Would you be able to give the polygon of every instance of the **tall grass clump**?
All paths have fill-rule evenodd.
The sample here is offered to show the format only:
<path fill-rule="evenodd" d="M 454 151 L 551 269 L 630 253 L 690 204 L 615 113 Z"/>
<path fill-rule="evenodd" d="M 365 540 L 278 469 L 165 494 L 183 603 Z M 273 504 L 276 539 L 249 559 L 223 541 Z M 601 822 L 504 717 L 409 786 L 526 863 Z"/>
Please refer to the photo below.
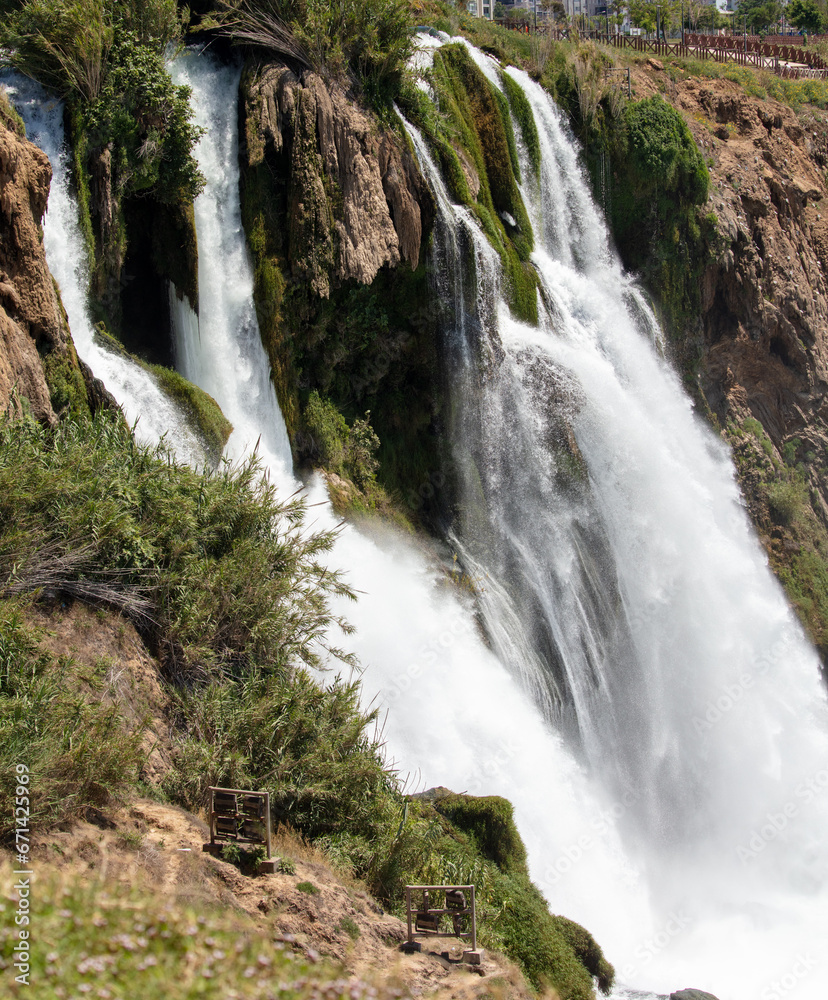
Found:
<path fill-rule="evenodd" d="M 15 776 L 17 764 L 28 767 L 28 789 L 31 827 L 36 828 L 78 816 L 91 806 L 99 807 L 135 786 L 144 757 L 140 727 L 128 726 L 116 705 L 91 702 L 79 696 L 70 662 L 58 661 L 40 648 L 40 635 L 27 623 L 25 603 L 20 598 L 0 600 L 0 770 L 4 775 Z M 13 841 L 15 825 L 15 784 L 12 777 L 0 784 L 0 841 Z"/>
<path fill-rule="evenodd" d="M 305 671 L 297 671 L 289 678 L 258 673 L 242 681 L 199 686 L 177 693 L 175 711 L 181 736 L 174 750 L 176 768 L 166 782 L 167 793 L 191 808 L 202 807 L 208 786 L 269 788 L 274 822 L 286 824 L 310 840 L 347 831 L 369 839 L 376 838 L 383 817 L 397 793 L 396 775 L 386 767 L 376 725 L 377 711 L 360 709 L 358 684 L 335 680 L 329 684 L 317 684 Z"/>

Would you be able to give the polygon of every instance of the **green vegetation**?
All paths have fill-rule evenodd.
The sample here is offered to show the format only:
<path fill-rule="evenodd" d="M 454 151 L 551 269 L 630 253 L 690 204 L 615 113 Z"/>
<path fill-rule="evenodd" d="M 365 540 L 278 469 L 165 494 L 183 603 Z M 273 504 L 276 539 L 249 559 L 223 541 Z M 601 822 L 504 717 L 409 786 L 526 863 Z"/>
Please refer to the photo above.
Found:
<path fill-rule="evenodd" d="M 793 24 L 802 32 L 813 34 L 824 32 L 828 13 L 824 3 L 818 4 L 813 0 L 791 0 L 786 6 L 785 13 L 789 23 Z"/>
<path fill-rule="evenodd" d="M 316 895 L 320 894 L 320 889 L 312 883 L 308 881 L 303 881 L 296 884 L 297 890 L 309 895 Z"/>
<path fill-rule="evenodd" d="M 297 662 L 318 663 L 329 625 L 338 620 L 328 609 L 328 594 L 349 594 L 338 578 L 317 561 L 333 542 L 331 533 L 302 538 L 303 499 L 279 500 L 273 487 L 262 480 L 255 458 L 240 467 L 198 473 L 173 461 L 170 456 L 138 446 L 119 417 L 101 412 L 91 420 L 70 416 L 51 433 L 30 419 L 0 422 L 0 566 L 14 592 L 34 591 L 44 586 L 117 608 L 134 620 L 174 675 L 194 680 L 215 675 L 237 676 L 260 668 L 268 673 L 290 672 Z"/>
<path fill-rule="evenodd" d="M 222 412 L 215 400 L 208 394 L 173 370 L 159 365 L 147 365 L 142 365 L 153 374 L 166 394 L 177 402 L 188 417 L 191 426 L 199 433 L 205 445 L 209 459 L 216 465 L 220 462 L 224 447 L 232 431 L 232 426 Z"/>
<path fill-rule="evenodd" d="M 748 67 L 691 58 L 670 58 L 667 62 L 673 73 L 684 79 L 691 77 L 725 79 L 738 84 L 748 96 L 779 101 L 798 111 L 806 103 L 823 109 L 828 107 L 828 83 L 820 79 L 784 79 L 770 72 Z"/>
<path fill-rule="evenodd" d="M 340 919 L 339 925 L 338 929 L 346 933 L 354 941 L 360 937 L 361 933 L 359 926 L 351 917 L 345 916 Z"/>
<path fill-rule="evenodd" d="M 227 680 L 175 693 L 179 735 L 175 749 L 176 769 L 164 784 L 171 798 L 193 809 L 200 807 L 208 786 L 270 788 L 274 821 L 286 823 L 310 839 L 333 835 L 343 830 L 357 831 L 361 837 L 374 838 L 382 821 L 384 804 L 392 797 L 396 782 L 385 768 L 378 742 L 367 735 L 376 718 L 376 712 L 363 713 L 358 706 L 358 684 L 335 681 L 322 687 L 298 669 L 289 676 L 274 674 L 266 676 L 262 670 L 238 680 Z"/>
<path fill-rule="evenodd" d="M 792 438 L 781 447 L 784 461 L 758 420 L 747 418 L 738 427 L 731 423 L 724 428 L 724 434 L 732 447 L 741 486 L 753 521 L 758 529 L 772 568 L 784 587 L 805 628 L 824 659 L 828 654 L 828 532 L 811 496 L 810 482 L 815 471 L 821 481 L 828 471 L 825 459 L 807 451 L 800 438 Z"/>
<path fill-rule="evenodd" d="M 501 72 L 501 80 L 504 87 L 511 111 L 519 125 L 524 145 L 527 151 L 536 178 L 540 177 L 541 161 L 541 152 L 539 136 L 531 107 L 522 89 L 514 79 L 507 73 Z"/>
<path fill-rule="evenodd" d="M 70 354 L 63 354 L 53 351 L 42 357 L 42 363 L 46 382 L 49 389 L 51 405 L 56 414 L 72 413 L 77 416 L 89 415 L 89 407 L 86 385 L 76 360 L 74 364 Z"/>
<path fill-rule="evenodd" d="M 510 803 L 500 798 L 451 795 L 429 801 L 418 798 L 409 799 L 378 831 L 372 843 L 349 831 L 324 839 L 330 855 L 349 867 L 354 875 L 365 880 L 372 892 L 401 916 L 405 884 L 475 884 L 478 915 L 478 938 L 484 947 L 504 952 L 520 966 L 531 983 L 539 990 L 551 984 L 566 1000 L 586 1000 L 593 997 L 592 975 L 600 976 L 602 989 L 608 990 L 615 974 L 586 930 L 550 914 L 545 900 L 529 878 L 524 847 L 515 826 Z"/>
<path fill-rule="evenodd" d="M 22 138 L 26 138 L 26 131 L 24 123 L 17 112 L 9 102 L 4 89 L 0 88 L 0 122 L 7 128 Z"/>
<path fill-rule="evenodd" d="M 3 543 L 3 584 L 0 590 L 0 766 L 7 775 L 15 774 L 15 767 L 23 761 L 28 767 L 27 782 L 32 826 L 37 829 L 78 816 L 89 806 L 100 806 L 131 789 L 137 781 L 143 758 L 140 728 L 129 729 L 116 705 L 88 702 L 79 691 L 82 684 L 71 660 L 55 658 L 39 649 L 41 634 L 27 623 L 26 600 L 11 595 L 36 554 L 29 554 L 30 563 L 9 575 L 9 555 Z M 0 838 L 5 841 L 13 837 L 16 784 L 9 780 L 0 787 Z M 39 554 L 41 577 L 46 584 L 50 568 L 43 565 L 51 556 L 48 551 Z M 7 542 L 8 529 L 5 525 L 3 542 Z"/>
<path fill-rule="evenodd" d="M 319 464 L 331 471 L 350 479 L 362 490 L 370 489 L 375 482 L 378 463 L 375 454 L 380 442 L 369 423 L 370 411 L 363 419 L 355 420 L 350 428 L 334 405 L 327 400 L 322 400 L 314 389 L 310 394 L 304 413 L 305 424 L 318 456 Z"/>
<path fill-rule="evenodd" d="M 349 0 L 336 4 L 314 0 L 218 0 L 219 13 L 204 20 L 203 26 L 219 30 L 242 44 L 286 57 L 291 63 L 314 69 L 327 77 L 340 78 L 349 74 L 361 83 L 366 93 L 378 109 L 389 105 L 394 98 L 406 70 L 406 64 L 413 50 L 412 32 L 413 20 L 411 7 L 407 0 Z"/>
<path fill-rule="evenodd" d="M 620 256 L 627 268 L 638 272 L 654 300 L 662 322 L 669 335 L 690 391 L 697 391 L 695 372 L 699 359 L 696 338 L 701 302 L 701 274 L 718 249 L 717 217 L 702 212 L 708 193 L 709 176 L 706 164 L 680 114 L 659 96 L 618 106 L 613 115 L 605 105 L 586 132 L 587 157 L 596 191 L 605 194 L 605 205 Z"/>
<path fill-rule="evenodd" d="M 493 862 L 506 873 L 526 872 L 526 852 L 514 822 L 512 806 L 506 800 L 495 796 L 485 797 L 474 797 L 455 795 L 439 799 L 438 807 L 440 813 L 451 821 L 453 825 L 468 835 L 483 857 Z"/>
<path fill-rule="evenodd" d="M 766 33 L 775 24 L 782 20 L 782 7 L 778 0 L 738 0 L 736 15 L 740 22 L 744 20 L 753 33 Z"/>

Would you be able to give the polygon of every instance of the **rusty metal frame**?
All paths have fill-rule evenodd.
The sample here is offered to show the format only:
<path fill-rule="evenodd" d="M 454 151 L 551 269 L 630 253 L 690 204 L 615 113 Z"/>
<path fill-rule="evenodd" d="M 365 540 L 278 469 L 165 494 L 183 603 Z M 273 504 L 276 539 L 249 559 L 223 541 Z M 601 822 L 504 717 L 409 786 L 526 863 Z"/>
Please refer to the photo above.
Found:
<path fill-rule="evenodd" d="M 408 943 L 413 945 L 415 936 L 446 938 L 469 938 L 472 950 L 477 950 L 477 936 L 475 890 L 474 885 L 407 885 L 405 889 L 406 895 L 406 903 Z M 434 931 L 416 930 L 414 917 L 418 913 L 426 913 L 437 917 L 449 914 L 453 917 L 467 915 L 471 916 L 471 930 L 459 933 L 449 933 Z M 448 907 L 433 907 L 412 909 L 412 892 L 440 892 L 444 894 L 453 891 L 468 893 L 469 899 L 465 908 L 459 909 Z"/>

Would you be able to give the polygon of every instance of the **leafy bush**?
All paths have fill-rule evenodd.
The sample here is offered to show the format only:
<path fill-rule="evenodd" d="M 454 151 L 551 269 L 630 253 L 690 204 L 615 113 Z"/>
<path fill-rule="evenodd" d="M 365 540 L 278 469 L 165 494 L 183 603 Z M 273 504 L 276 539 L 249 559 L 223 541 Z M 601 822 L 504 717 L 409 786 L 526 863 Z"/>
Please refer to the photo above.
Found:
<path fill-rule="evenodd" d="M 768 484 L 766 488 L 767 501 L 772 517 L 777 523 L 788 526 L 792 525 L 802 516 L 808 505 L 807 492 L 802 482 L 795 475 L 789 480 L 778 480 Z"/>
<path fill-rule="evenodd" d="M 310 451 L 315 452 L 320 464 L 330 471 L 349 478 L 360 488 L 365 488 L 374 482 L 378 465 L 375 454 L 381 443 L 370 425 L 370 411 L 363 418 L 355 420 L 350 428 L 341 414 L 329 400 L 324 399 L 314 390 L 310 394 L 304 413 L 305 424 L 313 443 Z"/>
<path fill-rule="evenodd" d="M 258 675 L 242 681 L 203 686 L 177 693 L 175 714 L 180 735 L 175 752 L 176 769 L 166 782 L 167 793 L 191 808 L 201 807 L 209 786 L 269 788 L 274 821 L 290 825 L 304 836 L 313 839 L 349 830 L 372 839 L 376 834 L 386 800 L 395 792 L 395 776 L 384 765 L 380 743 L 367 732 L 375 723 L 376 711 L 364 713 L 359 706 L 357 685 L 336 681 L 324 687 L 317 684 L 303 671 L 296 671 L 292 677 Z"/>
<path fill-rule="evenodd" d="M 493 862 L 503 871 L 509 873 L 527 873 L 525 848 L 514 821 L 512 805 L 506 800 L 498 796 L 478 797 L 455 795 L 438 800 L 435 806 L 438 812 L 448 818 L 454 826 L 470 836 L 473 842 L 484 857 Z"/>
<path fill-rule="evenodd" d="M 340 919 L 339 925 L 339 929 L 344 932 L 353 940 L 357 940 L 361 934 L 359 926 L 351 917 L 345 916 Z"/>
<path fill-rule="evenodd" d="M 255 669 L 288 674 L 297 662 L 319 663 L 328 646 L 328 628 L 335 623 L 348 625 L 329 611 L 329 594 L 351 594 L 337 576 L 317 561 L 333 542 L 332 533 L 309 535 L 303 532 L 304 500 L 298 497 L 282 501 L 254 458 L 240 467 L 198 472 L 176 463 L 164 450 L 138 446 L 121 419 L 101 411 L 94 419 L 69 416 L 52 433 L 28 418 L 18 421 L 0 420 L 0 578 L 8 593 L 25 592 L 46 585 L 64 593 L 115 606 L 131 616 L 160 654 L 173 675 L 209 676 L 212 672 L 239 677 Z"/>
<path fill-rule="evenodd" d="M 11 51 L 11 60 L 18 69 L 64 96 L 75 93 L 87 101 L 95 100 L 100 93 L 106 74 L 110 51 L 114 40 L 114 28 L 105 0 L 27 0 L 20 10 L 5 17 L 0 28 L 0 42 Z"/>
<path fill-rule="evenodd" d="M 162 55 L 155 48 L 142 43 L 134 32 L 120 30 L 111 47 L 107 76 L 96 94 L 84 106 L 80 123 L 90 147 L 104 148 L 111 145 L 116 153 L 113 161 L 116 189 L 128 195 L 151 189 L 158 201 L 170 204 L 195 198 L 205 183 L 191 154 L 202 131 L 192 124 L 188 88 L 175 86 L 166 69 Z"/>
<path fill-rule="evenodd" d="M 677 192 L 690 203 L 700 205 L 706 201 L 709 183 L 709 174 L 703 158 L 679 112 L 658 96 L 628 104 L 625 113 L 628 147 L 633 168 L 638 176 L 640 187 L 660 197 Z"/>

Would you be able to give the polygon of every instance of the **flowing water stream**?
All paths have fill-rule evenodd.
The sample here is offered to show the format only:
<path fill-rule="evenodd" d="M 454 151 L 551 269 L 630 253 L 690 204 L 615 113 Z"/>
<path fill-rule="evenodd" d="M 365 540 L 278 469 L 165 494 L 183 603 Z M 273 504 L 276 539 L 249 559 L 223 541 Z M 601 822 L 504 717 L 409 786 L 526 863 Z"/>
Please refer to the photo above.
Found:
<path fill-rule="evenodd" d="M 824 995 L 825 943 L 828 938 L 828 721 L 816 659 L 770 573 L 741 505 L 727 452 L 695 418 L 677 379 L 659 355 L 657 331 L 636 287 L 622 274 L 577 163 L 577 153 L 553 105 L 530 79 L 510 69 L 532 105 L 544 151 L 542 176 L 536 183 L 524 162 L 524 192 L 539 245 L 533 258 L 543 285 L 543 321 L 534 329 L 514 321 L 499 294 L 500 266 L 466 210 L 453 205 L 419 135 L 410 131 L 439 207 L 435 252 L 437 292 L 453 303 L 456 320 L 444 333 L 459 405 L 451 439 L 464 503 L 452 540 L 475 580 L 491 648 L 479 639 L 470 598 L 450 589 L 420 552 L 395 538 L 377 539 L 345 526 L 331 557 L 361 595 L 343 611 L 358 629 L 350 643 L 363 663 L 366 701 L 376 695 L 387 709 L 388 749 L 421 787 L 438 784 L 473 793 L 503 794 L 512 800 L 535 878 L 553 907 L 592 930 L 619 971 L 615 997 L 650 997 L 693 984 L 727 1000 L 816 1000 Z M 252 280 L 238 208 L 237 70 L 190 51 L 171 66 L 176 82 L 191 85 L 198 123 L 207 129 L 197 154 L 208 184 L 196 207 L 200 254 L 201 320 L 174 297 L 178 359 L 182 371 L 213 394 L 236 427 L 227 452 L 239 458 L 257 444 L 271 474 L 286 490 L 298 489 L 252 306 Z M 318 527 L 336 523 L 320 482 L 308 487 Z M 117 396 L 139 401 L 88 360 Z M 72 273 L 84 260 L 78 247 L 64 251 Z M 474 57 L 496 84 L 494 66 L 475 50 Z"/>
<path fill-rule="evenodd" d="M 0 74 L 0 81 L 26 125 L 27 137 L 46 153 L 52 165 L 53 174 L 47 210 L 43 223 L 45 252 L 50 271 L 57 281 L 77 352 L 117 400 L 130 424 L 135 424 L 136 438 L 147 443 L 155 443 L 163 437 L 179 458 L 195 465 L 204 465 L 205 451 L 183 412 L 160 388 L 152 375 L 128 357 L 106 347 L 96 335 L 88 308 L 88 265 L 86 248 L 80 226 L 77 202 L 71 190 L 71 164 L 64 138 L 64 106 L 37 83 L 19 74 L 7 71 Z"/>

